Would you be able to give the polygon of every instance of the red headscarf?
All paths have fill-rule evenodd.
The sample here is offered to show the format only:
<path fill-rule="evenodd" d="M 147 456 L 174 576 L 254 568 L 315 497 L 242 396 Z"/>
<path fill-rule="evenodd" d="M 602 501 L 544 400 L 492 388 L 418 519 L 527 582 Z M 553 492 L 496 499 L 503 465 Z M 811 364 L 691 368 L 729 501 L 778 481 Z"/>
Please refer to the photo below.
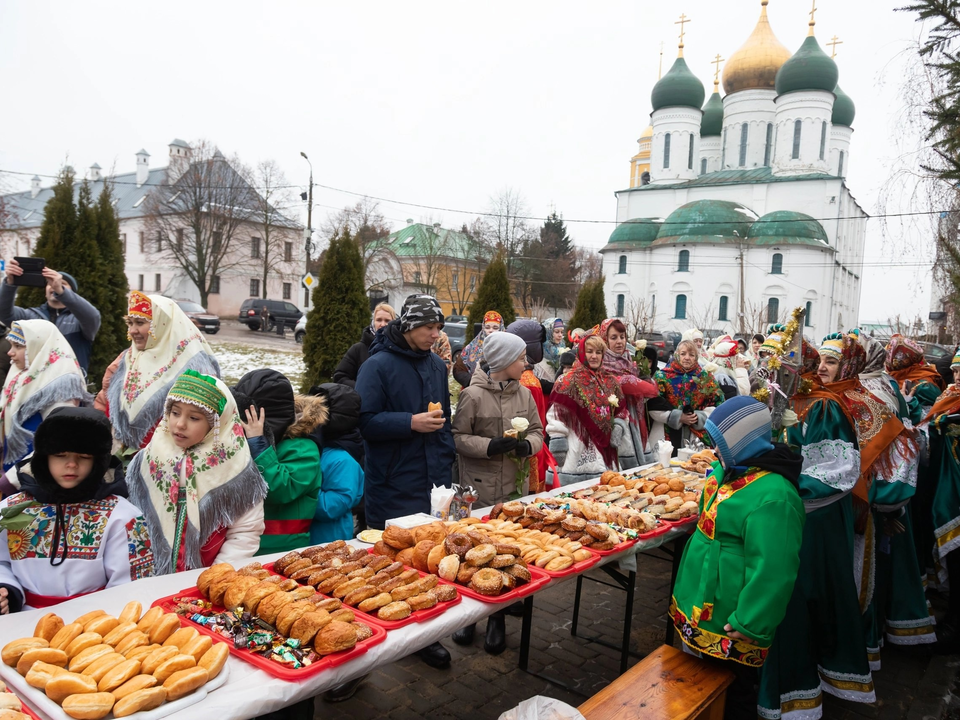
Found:
<path fill-rule="evenodd" d="M 939 372 L 925 361 L 922 347 L 915 342 L 898 334 L 894 334 L 886 350 L 885 368 L 899 384 L 909 381 L 918 383 L 925 381 L 935 385 L 941 390 L 945 389 L 943 379 Z"/>

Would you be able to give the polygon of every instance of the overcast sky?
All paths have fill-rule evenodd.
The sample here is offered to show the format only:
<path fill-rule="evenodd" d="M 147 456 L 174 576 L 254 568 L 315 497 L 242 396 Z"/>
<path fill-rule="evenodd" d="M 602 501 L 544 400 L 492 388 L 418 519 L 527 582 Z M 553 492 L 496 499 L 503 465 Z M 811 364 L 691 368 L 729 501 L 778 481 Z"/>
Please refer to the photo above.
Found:
<path fill-rule="evenodd" d="M 169 140 L 206 138 L 248 163 L 277 159 L 291 183 L 307 184 L 308 166 L 298 153 L 305 151 L 313 162 L 315 183 L 377 197 L 472 212 L 435 211 L 382 201 L 381 210 L 397 229 L 406 218 L 427 219 L 455 228 L 488 206 L 490 196 L 507 186 L 521 191 L 533 215 L 544 217 L 553 206 L 569 220 L 596 220 L 600 223 L 569 223 L 577 243 L 602 247 L 614 226 L 614 191 L 626 187 L 637 138 L 649 122 L 651 86 L 656 82 L 661 40 L 665 73 L 676 56 L 679 12 L 692 18 L 685 37 L 687 63 L 711 92 L 714 54 L 727 58 L 749 37 L 760 11 L 760 0 L 601 1 L 375 2 L 57 2 L 0 0 L 0 56 L 5 100 L 0 133 L 0 170 L 27 173 L 1 177 L 10 188 L 26 188 L 31 174 L 54 175 L 66 159 L 81 171 L 97 161 L 106 171 L 133 172 L 136 150 L 147 148 L 153 166 L 165 165 Z M 902 0 L 862 3 L 820 0 L 815 29 L 822 46 L 836 33 L 841 85 L 858 106 L 848 182 L 855 197 L 870 214 L 878 212 L 878 195 L 894 164 L 904 51 L 920 31 L 912 15 L 892 11 Z M 930 257 L 927 225 L 916 222 L 885 242 L 878 219 L 869 223 L 860 321 L 928 312 L 929 268 L 915 265 Z M 797 50 L 806 35 L 809 5 L 805 0 L 771 0 L 768 10 L 773 31 L 790 50 Z M 351 194 L 316 188 L 314 218 L 356 201 Z M 904 267 L 904 241 L 911 249 Z"/>

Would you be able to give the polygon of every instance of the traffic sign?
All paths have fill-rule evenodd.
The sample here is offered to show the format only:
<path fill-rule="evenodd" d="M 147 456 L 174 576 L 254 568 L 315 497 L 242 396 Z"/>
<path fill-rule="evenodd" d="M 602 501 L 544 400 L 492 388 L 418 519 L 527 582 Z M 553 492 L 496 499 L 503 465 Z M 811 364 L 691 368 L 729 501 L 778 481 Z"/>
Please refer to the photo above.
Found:
<path fill-rule="evenodd" d="M 317 282 L 317 278 L 311 273 L 308 273 L 303 276 L 301 281 L 303 286 L 308 290 L 312 290 L 312 289 Z"/>

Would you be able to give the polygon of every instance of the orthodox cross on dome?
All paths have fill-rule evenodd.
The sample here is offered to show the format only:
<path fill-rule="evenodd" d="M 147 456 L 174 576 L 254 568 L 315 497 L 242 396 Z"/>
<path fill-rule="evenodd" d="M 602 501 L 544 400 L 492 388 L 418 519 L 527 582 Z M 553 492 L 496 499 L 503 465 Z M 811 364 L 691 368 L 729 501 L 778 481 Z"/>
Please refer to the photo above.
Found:
<path fill-rule="evenodd" d="M 826 45 L 831 46 L 832 50 L 831 58 L 836 58 L 836 46 L 843 43 L 843 41 L 838 40 L 838 36 L 834 35 L 830 42 L 826 43 Z"/>
<path fill-rule="evenodd" d="M 660 43 L 660 55 L 658 71 L 658 82 L 662 76 L 662 68 L 663 48 L 664 44 L 662 40 Z"/>
<path fill-rule="evenodd" d="M 715 58 L 711 63 L 715 65 L 714 90 L 716 93 L 719 83 L 719 76 L 720 68 L 719 70 L 720 63 L 725 61 L 718 52 Z"/>
<path fill-rule="evenodd" d="M 817 10 L 816 4 L 816 0 L 812 0 L 812 5 L 810 13 L 810 19 L 808 23 L 809 29 L 808 36 L 814 36 L 815 17 L 815 13 Z"/>
<path fill-rule="evenodd" d="M 685 32 L 685 24 L 692 21 L 692 20 L 682 13 L 679 20 L 674 23 L 680 25 L 679 46 L 679 50 L 678 57 L 683 57 L 684 40 Z"/>

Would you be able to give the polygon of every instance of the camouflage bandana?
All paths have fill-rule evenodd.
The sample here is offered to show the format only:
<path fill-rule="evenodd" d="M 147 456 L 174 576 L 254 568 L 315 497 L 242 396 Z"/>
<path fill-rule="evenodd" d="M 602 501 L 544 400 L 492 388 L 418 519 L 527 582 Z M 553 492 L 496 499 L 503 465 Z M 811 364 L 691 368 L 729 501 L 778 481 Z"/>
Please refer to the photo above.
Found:
<path fill-rule="evenodd" d="M 434 323 L 444 324 L 444 317 L 443 312 L 437 300 L 432 296 L 424 294 L 415 294 L 407 297 L 402 308 L 400 318 L 400 333 L 406 333 L 415 328 Z"/>

